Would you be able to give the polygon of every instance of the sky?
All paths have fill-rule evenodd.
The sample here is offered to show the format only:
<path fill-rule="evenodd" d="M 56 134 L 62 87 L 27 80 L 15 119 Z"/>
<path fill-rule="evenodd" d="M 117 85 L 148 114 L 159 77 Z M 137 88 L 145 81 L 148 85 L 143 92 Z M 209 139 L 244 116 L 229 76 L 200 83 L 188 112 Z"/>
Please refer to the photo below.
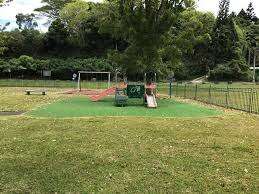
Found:
<path fill-rule="evenodd" d="M 31 13 L 35 10 L 34 9 L 39 7 L 43 4 L 41 4 L 41 0 L 13 0 L 13 2 L 9 4 L 9 6 L 0 7 L 0 25 L 5 23 L 7 22 L 11 22 L 11 25 L 7 28 L 12 29 L 13 29 L 17 27 L 16 23 L 15 22 L 15 18 L 16 14 L 21 13 L 26 14 Z M 231 0 L 230 9 L 238 13 L 242 8 L 246 9 L 250 1 L 251 2 L 252 1 L 254 6 L 256 15 L 259 17 L 259 0 Z M 219 0 L 197 0 L 197 6 L 198 10 L 204 11 L 208 11 L 212 12 L 216 16 L 218 12 L 218 4 Z M 47 28 L 46 22 L 46 18 L 42 18 L 38 20 L 39 27 L 37 28 L 42 31 L 47 31 L 48 26 Z M 91 0 L 97 2 L 102 0 Z"/>

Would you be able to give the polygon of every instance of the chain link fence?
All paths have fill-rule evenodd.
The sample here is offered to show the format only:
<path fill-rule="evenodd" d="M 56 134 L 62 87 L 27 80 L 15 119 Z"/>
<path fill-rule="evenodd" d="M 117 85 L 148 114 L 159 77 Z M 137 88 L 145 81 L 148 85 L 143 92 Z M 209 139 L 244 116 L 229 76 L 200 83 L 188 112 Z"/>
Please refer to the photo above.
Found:
<path fill-rule="evenodd" d="M 259 114 L 259 90 L 254 88 L 229 88 L 231 87 L 224 88 L 220 88 L 209 86 L 211 87 L 204 87 L 201 85 L 176 84 L 178 85 L 174 85 L 173 90 L 173 94 L 177 97 L 181 97 L 189 99 L 192 99 L 214 105 L 221 106 L 226 108 L 230 108 L 238 110 L 246 111 L 246 112 Z"/>

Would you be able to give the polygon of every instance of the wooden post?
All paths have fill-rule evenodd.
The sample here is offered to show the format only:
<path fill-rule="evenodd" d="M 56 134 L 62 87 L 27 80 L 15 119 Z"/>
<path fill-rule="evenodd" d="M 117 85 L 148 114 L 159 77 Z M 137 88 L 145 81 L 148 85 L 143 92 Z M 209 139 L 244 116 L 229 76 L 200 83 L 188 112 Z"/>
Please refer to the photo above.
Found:
<path fill-rule="evenodd" d="M 193 99 L 197 100 L 197 96 L 198 86 L 196 83 L 195 90 L 195 98 Z"/>

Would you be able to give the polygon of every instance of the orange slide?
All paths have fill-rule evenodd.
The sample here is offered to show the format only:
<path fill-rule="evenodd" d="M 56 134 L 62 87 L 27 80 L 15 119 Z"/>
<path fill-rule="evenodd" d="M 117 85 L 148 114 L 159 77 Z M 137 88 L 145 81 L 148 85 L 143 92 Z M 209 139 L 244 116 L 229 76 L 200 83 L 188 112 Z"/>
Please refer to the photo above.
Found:
<path fill-rule="evenodd" d="M 98 101 L 111 94 L 114 94 L 116 90 L 116 87 L 112 87 L 110 88 L 109 88 L 100 93 L 101 94 L 95 95 L 90 97 L 91 100 L 95 102 Z"/>

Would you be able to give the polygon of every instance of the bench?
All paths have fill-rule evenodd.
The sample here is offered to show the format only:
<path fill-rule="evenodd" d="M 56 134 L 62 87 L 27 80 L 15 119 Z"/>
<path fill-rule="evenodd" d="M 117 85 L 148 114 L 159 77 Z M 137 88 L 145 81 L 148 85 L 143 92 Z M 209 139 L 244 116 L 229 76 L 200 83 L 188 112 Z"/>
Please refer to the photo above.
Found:
<path fill-rule="evenodd" d="M 25 93 L 26 91 L 26 95 L 31 95 L 32 93 L 39 94 L 46 95 L 46 91 L 44 90 L 26 90 Z"/>

